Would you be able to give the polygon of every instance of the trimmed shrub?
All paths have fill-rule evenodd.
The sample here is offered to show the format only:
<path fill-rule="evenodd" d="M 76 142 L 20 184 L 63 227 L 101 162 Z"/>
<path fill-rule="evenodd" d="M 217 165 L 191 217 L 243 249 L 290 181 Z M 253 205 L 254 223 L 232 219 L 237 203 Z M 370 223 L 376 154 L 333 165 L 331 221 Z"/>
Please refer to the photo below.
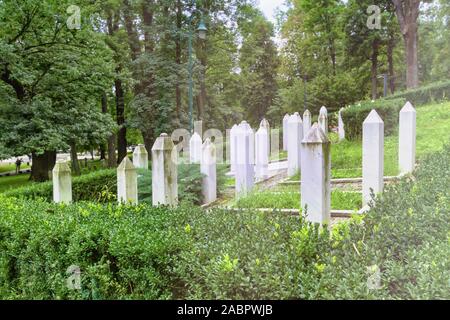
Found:
<path fill-rule="evenodd" d="M 77 177 L 73 177 L 72 181 L 73 201 L 88 201 L 105 202 L 116 201 L 117 187 L 117 178 L 116 171 L 113 169 L 97 171 Z M 28 199 L 44 198 L 48 201 L 52 201 L 53 197 L 53 185 L 51 181 L 49 182 L 39 183 L 35 183 L 29 186 L 11 190 L 4 193 L 4 195 L 14 197 L 22 197 Z"/>
<path fill-rule="evenodd" d="M 405 105 L 406 101 L 403 97 L 398 99 L 388 100 L 377 100 L 373 102 L 369 101 L 359 103 L 345 108 L 342 114 L 343 120 L 345 124 L 346 138 L 350 140 L 356 140 L 362 136 L 362 130 L 363 122 L 371 111 L 371 110 L 375 109 L 383 120 L 384 121 L 385 135 L 390 135 L 398 128 L 399 114 L 401 108 Z"/>
<path fill-rule="evenodd" d="M 385 100 L 390 100 L 402 98 L 412 103 L 417 106 L 433 102 L 437 102 L 446 101 L 450 99 L 450 81 L 434 83 L 416 89 L 399 92 L 385 98 Z"/>

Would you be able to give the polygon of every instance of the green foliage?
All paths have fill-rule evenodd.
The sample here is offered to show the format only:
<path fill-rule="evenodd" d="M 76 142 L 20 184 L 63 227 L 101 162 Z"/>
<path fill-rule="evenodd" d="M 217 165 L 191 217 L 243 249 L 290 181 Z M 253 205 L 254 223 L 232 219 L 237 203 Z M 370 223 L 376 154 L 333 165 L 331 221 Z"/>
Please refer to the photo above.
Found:
<path fill-rule="evenodd" d="M 419 88 L 396 93 L 396 94 L 387 97 L 386 100 L 406 99 L 406 101 L 410 101 L 413 105 L 418 106 L 423 105 L 429 103 L 434 103 L 438 102 L 447 101 L 450 99 L 450 81 L 445 81 L 443 82 L 433 83 Z"/>
<path fill-rule="evenodd" d="M 73 198 L 74 202 L 83 201 L 91 201 L 103 203 L 113 202 L 117 201 L 117 174 L 115 169 L 108 169 L 86 174 L 79 177 L 73 177 L 72 182 Z M 179 200 L 183 202 L 188 202 L 198 205 L 202 203 L 202 176 L 199 165 L 182 164 L 178 166 L 178 180 Z M 28 199 L 32 199 L 43 198 L 48 201 L 52 200 L 53 190 L 52 182 L 45 182 L 43 183 L 34 183 L 29 186 L 12 190 L 5 192 L 5 195 L 11 197 L 22 197 Z M 140 203 L 152 204 L 152 174 L 150 170 L 139 169 L 138 172 L 138 181 L 139 199 Z M 224 191 L 226 180 L 226 167 L 218 165 L 217 170 L 217 176 L 218 196 Z"/>
<path fill-rule="evenodd" d="M 331 253 L 335 262 L 331 267 L 326 269 L 322 281 L 324 298 L 343 299 L 450 299 L 450 291 L 448 286 L 450 278 L 450 250 L 449 242 L 450 220 L 449 212 L 450 196 L 448 192 L 450 188 L 450 145 L 439 153 L 428 156 L 421 164 L 413 177 L 407 177 L 397 184 L 389 187 L 377 202 L 375 207 L 368 212 L 363 221 L 352 221 L 335 233 L 342 236 L 334 243 L 335 248 Z M 367 267 L 376 266 L 380 271 L 381 280 L 379 289 L 370 290 L 367 286 L 367 281 L 372 272 L 367 273 Z"/>
<path fill-rule="evenodd" d="M 73 199 L 75 202 L 80 201 L 111 202 L 117 200 L 116 196 L 117 190 L 117 178 L 115 170 L 102 170 L 72 178 L 72 185 Z M 28 199 L 35 199 L 42 198 L 50 202 L 53 198 L 53 187 L 52 182 L 44 182 L 42 183 L 34 183 L 28 186 L 6 192 L 5 195 L 11 197 L 22 197 Z"/>
<path fill-rule="evenodd" d="M 385 135 L 389 135 L 395 132 L 398 127 L 399 112 L 406 102 L 405 98 L 400 98 L 396 99 L 388 100 L 365 101 L 345 108 L 342 114 L 343 120 L 345 124 L 346 134 L 346 139 L 353 140 L 360 138 L 362 135 L 362 130 L 363 122 L 371 111 L 371 110 L 375 109 L 383 120 L 384 121 Z"/>

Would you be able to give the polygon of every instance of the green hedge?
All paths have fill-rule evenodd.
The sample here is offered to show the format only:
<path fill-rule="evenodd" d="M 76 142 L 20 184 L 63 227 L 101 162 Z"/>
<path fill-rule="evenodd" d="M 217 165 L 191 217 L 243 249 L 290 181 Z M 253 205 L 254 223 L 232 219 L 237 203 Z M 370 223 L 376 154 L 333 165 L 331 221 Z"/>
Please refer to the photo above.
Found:
<path fill-rule="evenodd" d="M 117 202 L 117 175 L 115 169 L 108 169 L 86 174 L 79 177 L 74 177 L 72 181 L 73 199 L 75 202 L 82 201 L 93 201 L 102 203 Z M 178 167 L 179 200 L 189 202 L 200 205 L 202 197 L 201 182 L 202 178 L 199 165 L 180 164 Z M 53 189 L 52 182 L 46 182 L 44 183 L 38 183 L 6 192 L 5 195 L 11 197 L 22 197 L 28 199 L 43 198 L 51 202 L 53 195 Z M 152 195 L 151 170 L 138 170 L 138 179 L 139 201 L 145 203 L 152 203 Z M 217 170 L 217 178 L 218 190 L 219 196 L 225 189 L 227 167 L 224 165 L 218 165 Z"/>
<path fill-rule="evenodd" d="M 417 106 L 433 102 L 437 102 L 446 101 L 450 99 L 450 81 L 444 81 L 446 82 L 433 83 L 416 89 L 405 91 L 399 92 L 393 95 L 389 96 L 384 99 L 391 100 L 401 98 L 411 102 L 413 105 Z"/>
<path fill-rule="evenodd" d="M 399 112 L 406 102 L 405 98 L 398 98 L 400 99 L 386 100 L 377 100 L 373 102 L 369 101 L 359 103 L 345 108 L 342 114 L 343 120 L 345 124 L 346 138 L 349 140 L 354 140 L 360 138 L 362 135 L 362 126 L 364 121 L 373 108 L 375 109 L 383 120 L 385 129 L 385 135 L 390 135 L 398 128 Z"/>
<path fill-rule="evenodd" d="M 420 165 L 414 177 L 406 177 L 396 185 L 391 185 L 365 217 L 359 216 L 334 228 L 331 233 L 305 222 L 303 218 L 290 217 L 277 213 L 240 212 L 232 213 L 219 210 L 204 211 L 184 205 L 178 209 L 154 208 L 145 204 L 135 207 L 80 202 L 69 206 L 53 204 L 42 200 L 30 201 L 0 196 L 0 298 L 7 299 L 223 299 L 450 299 L 449 281 L 450 277 L 450 179 L 450 146 L 443 151 L 426 158 Z M 67 269 L 71 264 L 81 268 L 81 290 L 70 290 L 66 287 Z M 375 290 L 368 289 L 368 270 L 380 269 L 380 287 Z"/>

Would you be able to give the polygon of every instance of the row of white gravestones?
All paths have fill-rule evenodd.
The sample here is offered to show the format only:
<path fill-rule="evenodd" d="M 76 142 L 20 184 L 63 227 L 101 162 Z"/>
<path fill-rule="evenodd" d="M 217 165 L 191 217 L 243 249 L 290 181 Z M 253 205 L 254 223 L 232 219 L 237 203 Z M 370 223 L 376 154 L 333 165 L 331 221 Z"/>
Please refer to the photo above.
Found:
<path fill-rule="evenodd" d="M 283 129 L 283 149 L 284 151 L 288 151 L 289 147 L 289 121 L 291 117 L 289 114 L 286 114 L 283 119 L 282 125 Z M 304 137 L 308 133 L 311 128 L 312 116 L 310 111 L 306 110 L 303 115 L 303 121 L 302 119 L 303 129 L 303 135 Z M 301 119 L 300 114 L 296 113 L 293 115 L 298 115 Z"/>

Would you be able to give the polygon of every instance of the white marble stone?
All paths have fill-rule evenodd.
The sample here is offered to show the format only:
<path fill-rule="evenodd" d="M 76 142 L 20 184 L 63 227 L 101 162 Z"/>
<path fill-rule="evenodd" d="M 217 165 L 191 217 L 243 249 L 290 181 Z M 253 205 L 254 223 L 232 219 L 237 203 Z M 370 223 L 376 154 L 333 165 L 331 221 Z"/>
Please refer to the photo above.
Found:
<path fill-rule="evenodd" d="M 376 111 L 373 109 L 363 123 L 363 201 L 363 206 L 368 205 L 371 201 L 371 191 L 376 195 L 383 192 L 384 180 L 384 123 Z"/>
<path fill-rule="evenodd" d="M 178 204 L 178 190 L 177 153 L 171 138 L 167 134 L 163 133 L 155 142 L 152 148 L 152 197 L 154 206 L 164 205 L 175 206 Z"/>
<path fill-rule="evenodd" d="M 307 220 L 314 223 L 329 224 L 331 217 L 331 164 L 330 141 L 316 122 L 302 141 L 302 150 L 301 189 L 301 207 L 303 211 L 307 213 Z"/>
<path fill-rule="evenodd" d="M 299 114 L 295 113 L 294 115 L 290 116 L 288 123 L 288 176 L 293 176 L 298 173 L 301 167 L 301 145 L 303 138 L 303 127 L 302 120 Z"/>
<path fill-rule="evenodd" d="M 253 130 L 250 125 L 246 121 L 242 121 L 239 127 L 244 129 L 247 133 L 249 135 L 250 141 L 250 162 L 253 166 L 255 163 L 255 135 Z"/>
<path fill-rule="evenodd" d="M 260 126 L 260 127 L 255 136 L 256 158 L 256 178 L 260 180 L 264 180 L 268 177 L 269 153 L 268 154 L 269 145 L 267 137 L 268 137 L 268 132 L 265 126 Z"/>
<path fill-rule="evenodd" d="M 268 142 L 268 146 L 269 146 L 267 151 L 270 158 L 270 148 L 271 140 L 270 142 L 271 134 L 270 136 L 271 131 L 270 124 L 268 120 L 264 118 L 260 123 L 260 127 L 264 127 L 267 131 L 268 135 L 267 136 Z M 256 159 L 255 157 L 255 161 L 256 163 Z M 256 144 L 255 146 L 256 149 Z M 255 156 L 256 158 L 256 153 Z M 255 142 L 256 143 L 256 139 Z"/>
<path fill-rule="evenodd" d="M 251 192 L 254 186 L 254 166 L 251 154 L 251 149 L 252 141 L 251 132 L 244 126 L 240 126 L 237 131 L 235 136 L 237 149 L 237 161 L 236 165 L 235 186 L 236 198 L 244 196 Z"/>
<path fill-rule="evenodd" d="M 236 144 L 236 132 L 239 126 L 235 124 L 230 131 L 229 135 L 230 139 L 229 145 L 230 165 L 230 170 L 233 174 L 236 170 L 237 155 Z"/>
<path fill-rule="evenodd" d="M 399 168 L 401 174 L 407 174 L 413 172 L 415 167 L 416 153 L 416 110 L 410 102 L 407 102 L 400 112 L 399 121 Z"/>
<path fill-rule="evenodd" d="M 196 132 L 194 132 L 194 133 L 190 139 L 189 145 L 190 163 L 193 164 L 198 164 L 201 162 L 202 152 L 202 139 L 200 135 Z"/>
<path fill-rule="evenodd" d="M 324 107 L 323 106 L 320 110 L 319 118 L 318 119 L 318 123 L 323 132 L 327 135 L 328 135 L 328 113 L 326 108 Z"/>
<path fill-rule="evenodd" d="M 58 161 L 55 165 L 52 171 L 53 189 L 53 199 L 55 203 L 63 203 L 68 204 L 72 202 L 72 189 L 71 170 L 67 162 Z"/>
<path fill-rule="evenodd" d="M 148 160 L 148 153 L 144 145 L 139 145 L 134 149 L 133 156 L 133 164 L 135 168 L 140 169 L 149 169 Z"/>
<path fill-rule="evenodd" d="M 308 110 L 306 110 L 303 115 L 303 132 L 305 137 L 309 132 L 311 128 L 312 118 L 311 112 Z"/>
<path fill-rule="evenodd" d="M 288 150 L 288 123 L 290 115 L 288 114 L 286 114 L 283 119 L 282 123 L 283 133 L 283 150 L 286 151 Z"/>
<path fill-rule="evenodd" d="M 345 108 L 341 108 L 339 111 L 338 116 L 338 131 L 339 141 L 341 141 L 345 140 L 345 127 L 342 116 L 342 113 L 344 109 Z"/>
<path fill-rule="evenodd" d="M 128 157 L 125 157 L 117 169 L 117 184 L 118 202 L 120 203 L 138 205 L 138 198 L 137 175 L 137 171 L 133 164 Z"/>
<path fill-rule="evenodd" d="M 201 172 L 203 175 L 202 183 L 202 187 L 203 203 L 208 204 L 214 202 L 217 198 L 217 176 L 216 165 L 217 161 L 216 154 L 216 149 L 214 145 L 208 137 L 203 145 L 202 153 Z"/>

